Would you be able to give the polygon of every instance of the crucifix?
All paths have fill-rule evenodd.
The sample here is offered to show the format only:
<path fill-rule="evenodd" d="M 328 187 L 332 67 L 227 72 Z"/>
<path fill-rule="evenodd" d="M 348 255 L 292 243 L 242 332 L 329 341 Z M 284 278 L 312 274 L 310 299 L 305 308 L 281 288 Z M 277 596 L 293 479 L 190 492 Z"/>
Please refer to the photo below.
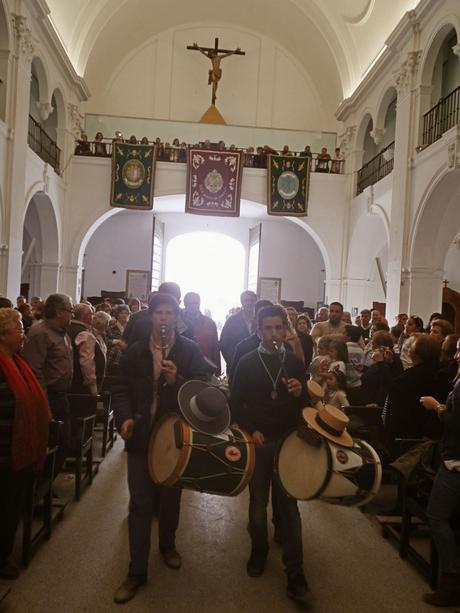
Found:
<path fill-rule="evenodd" d="M 222 75 L 222 70 L 220 67 L 221 60 L 226 57 L 233 55 L 246 55 L 240 48 L 233 50 L 219 49 L 219 39 L 215 37 L 215 44 L 213 48 L 201 47 L 195 42 L 191 45 L 187 46 L 187 49 L 201 52 L 204 55 L 211 60 L 212 67 L 208 72 L 208 85 L 212 85 L 212 105 L 215 105 L 217 87 Z"/>

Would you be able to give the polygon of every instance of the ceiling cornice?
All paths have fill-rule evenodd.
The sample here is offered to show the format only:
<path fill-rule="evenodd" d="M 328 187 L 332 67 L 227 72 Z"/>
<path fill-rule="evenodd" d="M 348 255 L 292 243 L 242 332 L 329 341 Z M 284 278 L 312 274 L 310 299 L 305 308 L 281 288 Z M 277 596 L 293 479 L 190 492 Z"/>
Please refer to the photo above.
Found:
<path fill-rule="evenodd" d="M 78 75 L 62 43 L 49 18 L 50 10 L 47 4 L 46 0 L 27 0 L 27 6 L 33 16 L 45 39 L 50 46 L 55 58 L 58 62 L 68 80 L 73 87 L 80 101 L 86 101 L 90 96 L 90 92 L 84 79 Z"/>

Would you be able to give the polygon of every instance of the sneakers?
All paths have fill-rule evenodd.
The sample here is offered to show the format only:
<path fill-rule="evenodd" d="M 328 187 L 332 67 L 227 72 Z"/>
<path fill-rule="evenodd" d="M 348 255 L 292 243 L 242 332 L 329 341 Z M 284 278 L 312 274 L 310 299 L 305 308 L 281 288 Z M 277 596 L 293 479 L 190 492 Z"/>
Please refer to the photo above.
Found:
<path fill-rule="evenodd" d="M 292 599 L 299 603 L 305 603 L 309 599 L 310 591 L 307 582 L 303 574 L 298 574 L 288 578 L 287 592 L 287 596 Z"/>
<path fill-rule="evenodd" d="M 132 599 L 136 594 L 138 590 L 146 581 L 146 575 L 128 575 L 125 580 L 117 590 L 114 596 L 114 602 L 118 604 L 122 604 Z"/>
<path fill-rule="evenodd" d="M 4 562 L 4 563 L 0 565 L 0 578 L 7 580 L 16 580 L 19 576 L 19 571 L 17 567 L 12 564 L 8 562 Z"/>
<path fill-rule="evenodd" d="M 182 563 L 182 559 L 179 553 L 174 549 L 168 549 L 166 550 L 160 550 L 164 561 L 165 565 L 172 569 L 177 570 L 181 568 Z"/>
<path fill-rule="evenodd" d="M 249 559 L 247 563 L 247 574 L 251 577 L 259 577 L 263 574 L 265 567 L 267 555 L 256 551 L 252 551 Z"/>

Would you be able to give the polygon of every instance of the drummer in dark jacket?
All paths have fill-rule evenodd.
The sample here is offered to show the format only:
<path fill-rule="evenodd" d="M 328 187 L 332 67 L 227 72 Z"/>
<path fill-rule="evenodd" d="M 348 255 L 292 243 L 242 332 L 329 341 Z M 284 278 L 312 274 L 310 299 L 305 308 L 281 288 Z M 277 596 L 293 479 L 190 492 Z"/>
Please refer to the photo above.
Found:
<path fill-rule="evenodd" d="M 268 552 L 267 525 L 267 506 L 271 484 L 276 498 L 281 524 L 281 533 L 283 552 L 283 560 L 288 578 L 287 595 L 298 602 L 305 602 L 309 591 L 303 572 L 303 556 L 301 522 L 296 500 L 287 496 L 274 476 L 274 463 L 276 448 L 280 439 L 300 422 L 302 408 L 308 404 L 304 363 L 292 353 L 285 350 L 284 342 L 288 328 L 286 311 L 278 306 L 266 306 L 258 312 L 258 334 L 261 341 L 259 347 L 241 358 L 235 371 L 230 400 L 233 417 L 238 424 L 252 435 L 256 449 L 256 462 L 253 476 L 249 485 L 250 495 L 249 516 L 252 545 L 251 554 L 247 564 L 247 574 L 252 577 L 258 577 L 263 573 Z"/>
<path fill-rule="evenodd" d="M 120 363 L 120 374 L 112 389 L 112 400 L 118 429 L 126 443 L 128 455 L 128 484 L 130 495 L 128 526 L 131 557 L 128 576 L 115 594 L 114 600 L 118 603 L 126 602 L 134 597 L 139 587 L 146 582 L 150 544 L 150 537 L 154 497 L 154 485 L 150 478 L 148 470 L 148 446 L 152 426 L 166 413 L 179 412 L 177 401 L 178 390 L 186 380 L 195 379 L 205 380 L 207 366 L 198 344 L 174 332 L 179 309 L 178 301 L 170 294 L 157 294 L 148 302 L 152 328 L 151 335 L 132 344 L 124 353 Z M 179 519 L 181 489 L 160 486 L 159 547 L 167 566 L 176 569 L 181 567 L 181 558 L 175 547 L 175 534 Z"/>

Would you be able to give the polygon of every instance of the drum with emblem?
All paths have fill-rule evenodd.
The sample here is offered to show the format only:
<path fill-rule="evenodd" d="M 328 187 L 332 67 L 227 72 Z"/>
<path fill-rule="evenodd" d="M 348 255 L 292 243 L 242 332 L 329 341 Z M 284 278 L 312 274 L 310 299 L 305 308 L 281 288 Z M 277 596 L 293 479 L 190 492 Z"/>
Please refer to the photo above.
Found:
<path fill-rule="evenodd" d="M 245 488 L 252 476 L 255 463 L 255 453 L 253 441 L 249 435 L 234 425 L 221 435 L 210 435 L 196 431 L 184 420 L 176 414 L 170 414 L 163 417 L 153 430 L 150 440 L 148 455 L 149 474 L 155 483 L 225 496 L 236 496 Z"/>
<path fill-rule="evenodd" d="M 355 440 L 352 447 L 343 447 L 335 444 L 316 432 L 302 428 L 297 431 L 291 432 L 284 437 L 279 446 L 276 458 L 276 473 L 281 486 L 288 496 L 301 500 L 319 499 L 330 503 L 347 506 L 361 506 L 369 502 L 376 494 L 380 488 L 382 472 L 379 456 L 369 444 L 361 440 Z"/>

